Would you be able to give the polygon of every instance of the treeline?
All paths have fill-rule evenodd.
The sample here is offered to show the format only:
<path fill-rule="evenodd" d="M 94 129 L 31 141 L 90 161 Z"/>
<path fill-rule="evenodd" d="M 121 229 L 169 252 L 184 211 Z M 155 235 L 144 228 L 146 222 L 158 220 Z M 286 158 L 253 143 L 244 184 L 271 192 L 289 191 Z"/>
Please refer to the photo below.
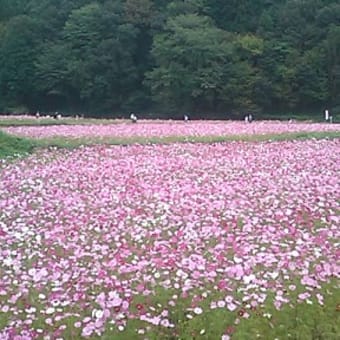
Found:
<path fill-rule="evenodd" d="M 174 112 L 193 112 L 207 118 L 220 113 L 230 112 L 236 115 L 246 111 L 259 112 L 313 112 L 328 108 L 334 111 L 340 111 L 340 4 L 338 0 L 103 0 L 0 0 L 0 112 L 24 108 L 28 110 L 79 112 L 95 115 L 114 114 L 131 111 L 170 114 Z"/>

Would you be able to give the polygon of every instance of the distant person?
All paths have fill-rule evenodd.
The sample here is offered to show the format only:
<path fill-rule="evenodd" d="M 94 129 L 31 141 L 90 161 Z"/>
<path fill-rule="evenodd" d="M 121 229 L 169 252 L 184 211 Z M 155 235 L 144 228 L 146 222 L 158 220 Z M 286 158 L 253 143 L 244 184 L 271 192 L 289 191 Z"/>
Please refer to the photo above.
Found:
<path fill-rule="evenodd" d="M 248 120 L 250 124 L 253 120 L 253 117 L 251 113 L 248 115 Z"/>
<path fill-rule="evenodd" d="M 189 121 L 189 117 L 186 113 L 183 118 L 185 122 L 188 122 Z"/>
<path fill-rule="evenodd" d="M 35 115 L 35 116 L 37 119 L 40 118 L 40 113 L 38 110 Z"/>
<path fill-rule="evenodd" d="M 330 118 L 329 112 L 326 108 L 325 113 L 325 119 L 327 122 Z"/>
<path fill-rule="evenodd" d="M 245 123 L 248 123 L 249 121 L 249 116 L 247 115 L 245 115 L 244 119 Z"/>
<path fill-rule="evenodd" d="M 54 119 L 59 120 L 63 117 L 62 116 L 61 113 L 57 112 L 55 112 L 55 114 L 53 116 Z"/>
<path fill-rule="evenodd" d="M 137 123 L 137 116 L 135 114 L 131 113 L 130 118 L 131 122 L 133 123 Z"/>

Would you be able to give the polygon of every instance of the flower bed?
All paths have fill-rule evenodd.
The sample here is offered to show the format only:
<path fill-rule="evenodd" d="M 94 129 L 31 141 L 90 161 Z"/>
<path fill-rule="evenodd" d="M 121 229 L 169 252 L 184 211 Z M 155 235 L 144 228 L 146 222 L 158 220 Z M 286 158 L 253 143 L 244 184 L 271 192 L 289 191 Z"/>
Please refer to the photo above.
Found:
<path fill-rule="evenodd" d="M 154 332 L 161 338 L 182 335 L 189 323 L 197 336 L 228 339 L 242 323 L 269 306 L 275 309 L 294 308 L 299 304 L 323 304 L 327 291 L 323 287 L 339 276 L 338 251 L 340 232 L 337 212 L 339 199 L 339 140 L 260 143 L 180 144 L 146 146 L 84 147 L 71 151 L 40 151 L 29 157 L 13 163 L 2 163 L 0 170 L 0 339 L 17 339 L 43 338 L 48 339 L 90 337 L 108 334 L 130 338 L 146 337 Z M 254 124 L 244 129 L 267 126 Z M 262 318 L 271 318 L 268 310 Z M 215 315 L 208 323 L 208 315 Z M 235 128 L 243 125 L 232 123 Z"/>
<path fill-rule="evenodd" d="M 122 138 L 135 137 L 159 137 L 180 136 L 197 137 L 201 136 L 250 135 L 276 134 L 302 132 L 313 132 L 340 131 L 340 124 L 323 124 L 317 123 L 313 124 L 307 123 L 295 123 L 268 121 L 264 122 L 256 122 L 249 124 L 243 122 L 201 121 L 193 121 L 188 123 L 180 122 L 153 122 L 141 121 L 136 124 L 126 123 L 106 125 L 68 125 L 36 126 L 7 127 L 3 131 L 22 136 L 38 138 L 49 138 L 58 136 L 63 137 L 75 138 L 88 137 L 118 137 Z"/>

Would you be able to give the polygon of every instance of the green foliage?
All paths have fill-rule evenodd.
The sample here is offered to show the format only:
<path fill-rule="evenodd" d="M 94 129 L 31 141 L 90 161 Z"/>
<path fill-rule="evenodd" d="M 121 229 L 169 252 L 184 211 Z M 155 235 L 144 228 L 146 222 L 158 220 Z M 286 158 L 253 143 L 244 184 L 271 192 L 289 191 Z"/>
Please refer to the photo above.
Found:
<path fill-rule="evenodd" d="M 222 1 L 218 0 L 205 0 L 205 12 L 214 19 L 219 27 L 225 30 L 233 32 L 253 32 L 256 30 L 262 11 L 270 6 L 274 3 L 279 3 L 283 0 L 270 1 L 266 0 L 245 0 L 241 1 L 237 0 Z"/>
<path fill-rule="evenodd" d="M 296 67 L 296 79 L 298 87 L 298 94 L 301 101 L 303 97 L 303 102 L 300 102 L 301 106 L 305 105 L 309 108 L 327 101 L 329 96 L 328 91 L 328 78 L 327 73 L 323 72 L 323 64 L 325 64 L 326 56 L 323 50 L 318 50 L 318 48 L 307 50 Z"/>
<path fill-rule="evenodd" d="M 37 61 L 38 75 L 37 81 L 40 85 L 40 89 L 50 101 L 57 100 L 64 100 L 69 106 L 85 108 L 91 111 L 105 111 L 117 109 L 132 95 L 136 87 L 136 68 L 133 61 L 136 44 L 137 29 L 131 24 L 124 22 L 122 18 L 122 9 L 119 5 L 111 4 L 101 5 L 97 3 L 92 3 L 72 11 L 63 29 L 63 37 L 56 43 L 48 45 L 45 51 L 39 56 Z"/>
<path fill-rule="evenodd" d="M 140 25 L 150 25 L 152 21 L 154 14 L 153 4 L 151 0 L 126 0 L 124 4 L 124 8 L 125 14 L 127 21 L 133 24 Z"/>
<path fill-rule="evenodd" d="M 327 37 L 325 42 L 325 46 L 327 51 L 328 75 L 328 84 L 329 94 L 331 101 L 334 106 L 340 106 L 340 26 L 332 24 L 329 29 Z M 338 6 L 338 14 L 340 19 L 340 6 Z"/>
<path fill-rule="evenodd" d="M 1 96 L 10 104 L 29 105 L 32 99 L 32 94 L 32 85 L 35 74 L 34 59 L 37 52 L 38 32 L 34 20 L 27 16 L 23 15 L 11 18 L 7 23 L 1 37 L 0 44 L 0 90 Z"/>
<path fill-rule="evenodd" d="M 0 22 L 3 20 L 7 20 L 12 17 L 15 16 L 23 14 L 23 1 L 21 0 L 0 0 Z"/>
<path fill-rule="evenodd" d="M 22 138 L 12 136 L 0 131 L 0 159 L 10 156 L 16 156 L 25 154 L 30 153 L 32 152 L 35 146 L 35 143 L 29 140 Z"/>
<path fill-rule="evenodd" d="M 69 59 L 67 58 L 70 52 L 62 42 L 58 43 L 47 45 L 45 50 L 37 56 L 35 66 L 37 70 L 36 72 L 35 83 L 40 94 L 41 100 L 47 107 L 49 103 L 54 109 L 61 109 L 60 104 L 61 102 L 68 101 L 72 102 L 72 98 L 69 97 L 72 93 L 72 90 L 69 85 L 69 72 L 67 64 Z"/>
<path fill-rule="evenodd" d="M 168 319 L 175 325 L 172 329 L 160 325 L 156 326 L 138 319 L 132 319 L 127 321 L 126 327 L 122 333 L 114 326 L 108 324 L 104 333 L 99 336 L 92 336 L 91 339 L 123 340 L 128 339 L 144 339 L 146 335 L 148 339 L 156 340 L 161 339 L 180 339 L 187 340 L 196 339 L 200 340 L 219 339 L 224 335 L 229 335 L 231 339 L 258 339 L 262 340 L 273 339 L 292 339 L 307 340 L 311 339 L 326 340 L 334 340 L 338 339 L 340 332 L 339 300 L 340 296 L 338 289 L 330 284 L 325 284 L 321 292 L 325 299 L 322 307 L 314 297 L 308 302 L 297 302 L 297 299 L 291 298 L 291 303 L 283 306 L 282 310 L 276 310 L 270 297 L 263 305 L 253 308 L 249 308 L 245 304 L 232 313 L 226 308 L 210 309 L 210 302 L 219 300 L 221 293 L 213 290 L 207 299 L 198 304 L 204 313 L 197 315 L 189 311 L 192 307 L 190 298 L 179 298 L 176 302 L 176 307 L 169 311 Z M 157 306 L 157 310 L 150 311 L 153 316 L 163 312 L 174 294 L 179 295 L 177 290 L 170 291 L 163 289 L 158 289 L 155 295 L 150 296 L 146 299 L 142 295 L 134 304 L 140 303 L 148 310 L 149 305 Z M 71 317 L 62 320 L 67 326 L 65 338 L 81 338 L 80 330 L 74 327 L 76 319 Z M 29 296 L 32 306 L 40 309 L 37 291 L 31 290 Z M 0 327 L 8 323 L 6 314 L 0 313 Z M 37 318 L 34 322 L 35 327 L 43 327 L 42 318 Z M 138 330 L 147 330 L 144 336 L 138 335 Z M 86 317 L 86 309 L 84 312 L 80 311 L 82 317 Z M 197 296 L 201 295 L 202 291 L 198 289 Z"/>
<path fill-rule="evenodd" d="M 64 111 L 81 110 L 95 115 L 130 110 L 177 111 L 192 110 L 208 118 L 210 114 L 230 112 L 239 113 L 249 110 L 259 112 L 322 112 L 326 107 L 335 113 L 340 105 L 340 66 L 339 62 L 340 30 L 340 6 L 337 0 L 246 0 L 242 1 L 198 0 L 103 0 L 99 1 L 85 0 L 0 0 L 0 110 L 8 110 L 12 107 L 25 106 L 31 110 Z"/>
<path fill-rule="evenodd" d="M 199 105 L 203 105 L 208 109 L 216 104 L 216 99 L 224 81 L 223 79 L 225 74 L 224 68 L 230 57 L 231 52 L 230 35 L 215 27 L 208 17 L 203 17 L 193 14 L 186 15 L 181 15 L 169 20 L 165 28 L 165 32 L 155 36 L 152 53 L 157 65 L 148 75 L 148 80 L 155 98 L 161 103 L 166 103 L 169 107 L 174 107 L 178 106 L 185 110 L 195 110 Z"/>

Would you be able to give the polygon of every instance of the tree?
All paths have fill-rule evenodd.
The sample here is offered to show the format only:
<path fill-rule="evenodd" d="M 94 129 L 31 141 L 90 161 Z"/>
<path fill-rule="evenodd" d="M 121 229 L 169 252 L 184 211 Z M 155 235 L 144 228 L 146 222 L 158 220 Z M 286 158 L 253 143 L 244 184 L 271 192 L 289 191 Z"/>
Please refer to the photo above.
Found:
<path fill-rule="evenodd" d="M 328 75 L 325 71 L 326 59 L 326 55 L 324 50 L 320 50 L 316 46 L 316 48 L 306 51 L 301 57 L 295 68 L 295 74 L 297 86 L 297 92 L 299 101 L 298 105 L 305 111 L 315 108 L 322 109 L 324 103 L 329 99 L 328 86 Z"/>
<path fill-rule="evenodd" d="M 250 32 L 255 33 L 261 16 L 264 10 L 266 10 L 275 5 L 284 2 L 284 0 L 241 0 L 230 0 L 226 1 L 214 0 L 204 0 L 204 13 L 214 19 L 218 27 L 228 31 L 241 33 Z"/>
<path fill-rule="evenodd" d="M 71 79 L 68 67 L 68 62 L 70 59 L 70 51 L 62 41 L 54 42 L 45 45 L 43 51 L 38 55 L 36 64 L 35 65 L 37 70 L 35 80 L 37 90 L 39 94 L 39 99 L 40 109 L 51 111 L 59 110 L 59 111 L 71 108 L 77 107 L 77 102 L 80 98 L 77 94 L 77 89 L 71 86 Z"/>
<path fill-rule="evenodd" d="M 298 101 L 297 90 L 297 85 L 295 75 L 295 68 L 299 55 L 297 50 L 289 46 L 289 44 L 285 42 L 280 42 L 271 40 L 266 42 L 265 41 L 263 53 L 259 60 L 258 64 L 263 73 L 263 76 L 268 85 L 267 92 L 262 94 L 268 97 L 268 104 L 264 107 L 268 110 L 273 109 L 283 112 L 284 111 L 290 110 L 295 107 Z"/>
<path fill-rule="evenodd" d="M 133 24 L 138 25 L 150 25 L 153 15 L 154 15 L 153 10 L 153 3 L 149 0 L 126 0 L 124 4 L 125 16 L 126 14 L 127 21 Z"/>
<path fill-rule="evenodd" d="M 324 43 L 326 48 L 327 54 L 328 76 L 328 87 L 330 103 L 336 110 L 336 111 L 340 113 L 340 27 L 332 24 L 329 29 L 326 41 Z"/>
<path fill-rule="evenodd" d="M 209 18 L 191 14 L 170 18 L 165 28 L 165 32 L 155 36 L 152 52 L 156 64 L 154 68 L 147 76 L 149 85 L 156 100 L 161 103 L 165 103 L 173 108 L 188 110 L 206 109 L 211 110 L 217 107 L 219 93 L 224 82 L 224 70 L 231 52 L 230 37 L 227 33 L 215 27 Z"/>
<path fill-rule="evenodd" d="M 239 113 L 246 111 L 253 111 L 257 112 L 261 111 L 260 107 L 263 102 L 264 93 L 259 93 L 263 88 L 262 86 L 261 88 L 263 76 L 261 71 L 258 66 L 258 60 L 262 55 L 264 47 L 264 43 L 262 39 L 252 34 L 240 35 L 241 34 L 234 36 L 233 45 L 232 64 L 229 65 L 227 76 L 227 80 L 223 88 L 224 97 L 226 97 L 225 101 L 231 103 L 230 107 L 235 111 Z"/>
<path fill-rule="evenodd" d="M 218 112 L 251 110 L 272 112 L 305 111 L 320 111 L 321 107 L 335 107 L 340 112 L 340 94 L 339 35 L 340 5 L 338 0 L 247 0 L 241 1 L 195 0 L 0 0 L 0 104 L 2 108 L 25 106 L 33 110 L 39 107 L 48 110 L 86 110 L 92 114 L 124 110 L 143 110 L 164 108 L 164 111 L 175 110 L 192 110 L 198 112 Z"/>
<path fill-rule="evenodd" d="M 37 48 L 39 40 L 39 34 L 35 22 L 28 16 L 22 15 L 11 18 L 7 23 L 2 34 L 0 45 L 0 92 L 3 98 L 3 101 L 7 102 L 7 106 L 25 105 L 30 106 L 34 105 L 35 98 L 33 85 L 36 70 L 34 62 L 37 54 Z"/>
<path fill-rule="evenodd" d="M 63 29 L 63 37 L 57 45 L 51 45 L 39 59 L 39 74 L 41 80 L 45 79 L 45 95 L 56 93 L 61 96 L 66 96 L 69 91 L 74 99 L 70 101 L 78 108 L 108 112 L 119 109 L 130 97 L 135 88 L 136 74 L 133 59 L 135 48 L 136 31 L 132 25 L 123 21 L 123 11 L 121 7 L 110 3 L 101 5 L 97 3 L 92 3 L 72 11 Z"/>
<path fill-rule="evenodd" d="M 3 21 L 7 21 L 13 17 L 16 16 L 25 14 L 24 13 L 24 11 L 25 1 L 21 0 L 0 0 L 0 22 Z"/>

